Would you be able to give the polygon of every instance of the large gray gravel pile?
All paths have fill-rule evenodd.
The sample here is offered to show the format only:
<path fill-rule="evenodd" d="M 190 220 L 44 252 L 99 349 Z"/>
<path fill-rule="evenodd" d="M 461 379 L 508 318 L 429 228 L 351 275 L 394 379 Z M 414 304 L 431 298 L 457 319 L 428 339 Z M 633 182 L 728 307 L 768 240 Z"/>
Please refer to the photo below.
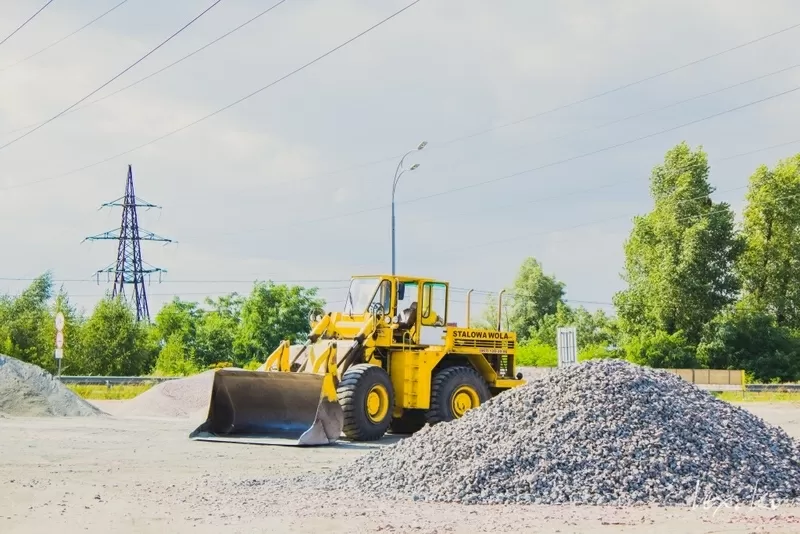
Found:
<path fill-rule="evenodd" d="M 90 416 L 103 414 L 103 412 L 71 391 L 44 369 L 8 356 L 0 355 L 0 412 L 14 416 Z"/>
<path fill-rule="evenodd" d="M 616 360 L 596 360 L 569 367 L 504 393 L 465 415 L 462 419 L 425 428 L 405 440 L 366 455 L 335 471 L 324 484 L 328 489 L 426 501 L 489 503 L 667 504 L 768 502 L 770 498 L 795 499 L 800 496 L 800 449 L 788 435 L 746 411 L 716 398 L 673 374 Z"/>

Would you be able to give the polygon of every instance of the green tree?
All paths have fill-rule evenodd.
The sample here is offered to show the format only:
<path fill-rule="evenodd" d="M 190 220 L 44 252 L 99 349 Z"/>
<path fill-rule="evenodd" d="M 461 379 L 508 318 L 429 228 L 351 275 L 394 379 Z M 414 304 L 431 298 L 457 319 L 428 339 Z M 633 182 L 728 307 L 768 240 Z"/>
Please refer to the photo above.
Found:
<path fill-rule="evenodd" d="M 636 364 L 659 368 L 691 368 L 696 367 L 697 363 L 694 349 L 687 340 L 685 335 L 680 331 L 670 334 L 663 331 L 658 331 L 653 333 L 649 332 L 630 337 L 624 347 L 624 351 L 627 359 Z"/>
<path fill-rule="evenodd" d="M 471 328 L 495 330 L 498 328 L 498 294 L 489 293 L 486 295 L 485 306 L 483 311 L 477 319 L 471 319 Z M 514 298 L 504 293 L 502 304 L 503 312 L 500 318 L 502 330 L 507 331 L 511 330 L 510 318 L 512 306 L 510 302 Z M 472 307 L 474 308 L 476 304 L 473 297 Z"/>
<path fill-rule="evenodd" d="M 797 357 L 800 352 L 800 339 L 787 328 L 778 325 L 774 316 L 759 310 L 749 309 L 744 305 L 721 314 L 707 325 L 705 336 L 697 349 L 698 360 L 702 366 L 717 369 L 744 369 L 753 375 L 756 380 L 765 381 L 776 379 L 783 381 L 793 381 L 800 378 L 800 362 Z"/>
<path fill-rule="evenodd" d="M 534 329 L 538 326 L 539 321 L 546 315 L 555 314 L 559 303 L 563 303 L 564 289 L 564 284 L 551 276 L 545 275 L 541 264 L 534 258 L 530 257 L 523 261 L 513 286 L 513 300 L 510 316 L 510 326 L 520 340 L 524 341 L 530 338 Z"/>
<path fill-rule="evenodd" d="M 0 348 L 5 354 L 50 370 L 55 371 L 54 349 L 55 345 L 55 329 L 52 316 L 48 308 L 48 303 L 52 295 L 52 275 L 48 272 L 36 279 L 16 298 L 6 296 L 0 302 Z"/>
<path fill-rule="evenodd" d="M 582 306 L 574 308 L 560 302 L 557 307 L 556 313 L 545 315 L 533 329 L 531 339 L 537 343 L 557 347 L 557 329 L 561 327 L 575 327 L 579 353 L 579 359 L 590 359 L 600 357 L 610 357 L 615 355 L 616 336 L 615 325 L 611 318 L 601 309 L 591 313 Z"/>
<path fill-rule="evenodd" d="M 316 288 L 307 289 L 299 286 L 275 285 L 271 282 L 257 282 L 241 308 L 241 322 L 234 343 L 234 364 L 241 366 L 253 360 L 264 361 L 283 339 L 288 339 L 292 342 L 304 342 L 310 330 L 309 318 L 313 314 L 322 313 L 324 302 L 316 296 Z"/>
<path fill-rule="evenodd" d="M 201 371 L 200 367 L 195 363 L 192 357 L 188 354 L 184 344 L 184 339 L 181 332 L 174 332 L 167 340 L 165 344 L 161 349 L 156 360 L 154 374 L 160 376 L 186 376 L 198 373 Z"/>
<path fill-rule="evenodd" d="M 778 325 L 800 329 L 800 154 L 779 162 L 772 171 L 765 164 L 758 168 L 750 179 L 742 231 L 745 242 L 745 250 L 738 262 L 737 266 L 743 286 L 744 300 L 748 306 L 774 314 Z"/>
<path fill-rule="evenodd" d="M 83 367 L 89 375 L 135 376 L 148 374 L 154 366 L 159 347 L 152 342 L 148 331 L 151 327 L 147 323 L 137 322 L 134 312 L 126 302 L 119 298 L 106 298 L 99 301 L 82 329 L 82 345 Z"/>
<path fill-rule="evenodd" d="M 636 217 L 630 237 L 625 244 L 625 268 L 623 276 L 629 287 L 615 295 L 614 302 L 618 311 L 621 332 L 627 336 L 654 335 L 662 331 L 667 337 L 659 336 L 653 343 L 660 343 L 681 331 L 690 346 L 696 346 L 702 335 L 703 327 L 726 306 L 735 300 L 739 286 L 733 270 L 734 263 L 742 251 L 742 242 L 735 233 L 733 213 L 726 203 L 713 203 L 709 197 L 713 190 L 708 180 L 709 170 L 706 153 L 701 149 L 693 150 L 684 142 L 667 152 L 663 162 L 652 170 L 650 189 L 655 203 L 653 211 L 643 216 Z"/>

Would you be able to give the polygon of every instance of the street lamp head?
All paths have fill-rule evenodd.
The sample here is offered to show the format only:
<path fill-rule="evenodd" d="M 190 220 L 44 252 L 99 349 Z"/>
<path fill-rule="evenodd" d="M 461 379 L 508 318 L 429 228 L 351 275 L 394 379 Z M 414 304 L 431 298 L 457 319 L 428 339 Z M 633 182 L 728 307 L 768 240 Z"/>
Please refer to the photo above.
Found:
<path fill-rule="evenodd" d="M 418 168 L 420 165 L 419 163 L 415 163 L 415 164 L 411 166 L 409 170 L 412 171 Z"/>
<path fill-rule="evenodd" d="M 421 150 L 427 145 L 427 141 L 423 141 L 418 147 L 417 150 Z"/>

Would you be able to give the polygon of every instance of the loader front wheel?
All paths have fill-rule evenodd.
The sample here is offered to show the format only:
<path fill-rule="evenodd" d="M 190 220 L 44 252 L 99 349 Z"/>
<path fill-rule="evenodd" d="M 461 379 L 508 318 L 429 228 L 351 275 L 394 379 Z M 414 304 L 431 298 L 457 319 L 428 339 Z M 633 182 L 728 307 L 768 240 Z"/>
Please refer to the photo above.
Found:
<path fill-rule="evenodd" d="M 394 404 L 394 392 L 388 373 L 380 367 L 367 364 L 359 364 L 351 367 L 344 374 L 337 390 L 338 398 L 343 411 L 344 419 L 343 432 L 347 438 L 357 441 L 371 441 L 379 439 L 387 432 L 392 419 L 392 412 Z"/>
<path fill-rule="evenodd" d="M 491 398 L 491 393 L 485 379 L 472 368 L 465 366 L 453 366 L 440 370 L 433 378 L 432 384 L 430 408 L 427 413 L 427 421 L 432 425 L 436 423 L 460 418 L 469 410 L 477 407 Z"/>

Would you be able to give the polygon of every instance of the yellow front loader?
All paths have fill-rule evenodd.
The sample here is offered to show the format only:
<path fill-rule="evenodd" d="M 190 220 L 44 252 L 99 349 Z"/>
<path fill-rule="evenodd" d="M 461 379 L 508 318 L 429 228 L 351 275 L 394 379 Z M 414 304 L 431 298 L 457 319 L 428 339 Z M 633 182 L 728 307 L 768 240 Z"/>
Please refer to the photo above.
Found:
<path fill-rule="evenodd" d="M 332 312 L 313 318 L 307 342 L 299 346 L 283 341 L 258 370 L 222 369 L 215 372 L 207 420 L 190 434 L 191 439 L 298 445 L 331 444 L 343 437 L 359 442 L 380 439 L 387 432 L 410 434 L 429 424 L 455 419 L 505 390 L 525 383 L 515 364 L 516 334 L 498 330 L 469 329 L 469 303 L 467 299 L 466 328 L 448 322 L 450 284 L 428 279 L 387 275 L 352 277 L 343 312 Z"/>

